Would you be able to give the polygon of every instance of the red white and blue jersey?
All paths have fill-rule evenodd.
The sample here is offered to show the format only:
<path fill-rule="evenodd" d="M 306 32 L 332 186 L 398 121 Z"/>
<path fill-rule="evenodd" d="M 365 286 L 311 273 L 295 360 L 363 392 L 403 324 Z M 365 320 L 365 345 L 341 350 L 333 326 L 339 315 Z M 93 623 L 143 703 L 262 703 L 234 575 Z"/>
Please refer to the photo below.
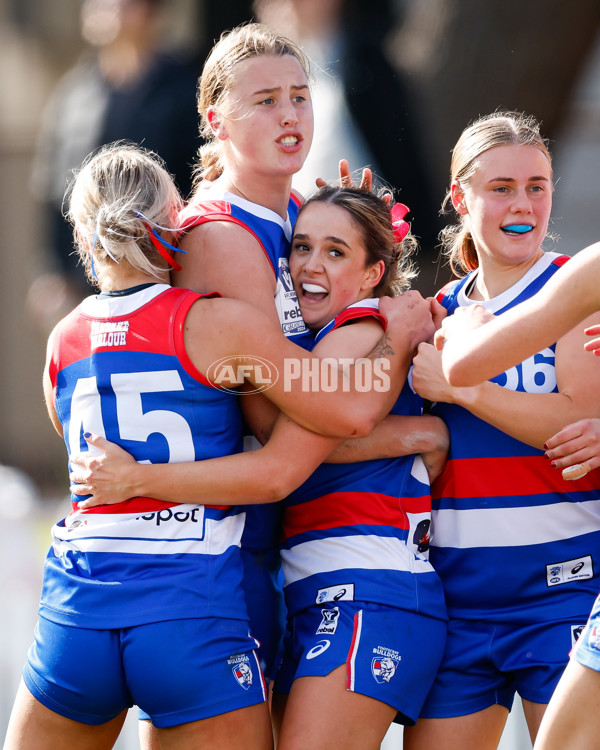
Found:
<path fill-rule="evenodd" d="M 598 590 L 600 567 L 600 472 L 595 471 L 577 482 L 567 482 L 550 465 L 543 452 L 505 434 L 456 404 L 435 403 L 433 412 L 445 420 L 450 433 L 450 450 L 445 470 L 432 486 L 433 528 L 430 559 L 443 580 L 450 617 L 509 623 L 539 622 L 588 614 Z M 555 345 L 551 345 L 491 380 L 505 388 L 526 393 L 549 393 L 558 392 L 555 369 Z M 569 257 L 547 252 L 514 286 L 491 300 L 476 303 L 499 315 L 537 292 Z M 473 303 L 467 295 L 476 271 L 457 281 L 451 282 L 436 297 L 449 312 Z"/>
<path fill-rule="evenodd" d="M 342 464 L 321 464 L 309 479 L 286 499 L 283 522 L 284 536 L 281 552 L 285 579 L 286 604 L 290 615 L 316 604 L 348 600 L 378 603 L 444 619 L 446 615 L 441 583 L 428 560 L 431 502 L 428 476 L 420 456 L 409 456 Z M 330 331 L 360 318 L 382 319 L 378 311 L 379 299 L 366 299 L 347 308 L 316 335 L 319 341 Z M 406 382 L 392 410 L 393 414 L 418 415 L 422 414 L 422 400 L 412 389 Z"/>
<path fill-rule="evenodd" d="M 161 284 L 153 284 L 121 296 L 90 296 L 60 323 L 55 332 L 49 372 L 55 391 L 55 406 L 69 454 L 88 450 L 83 433 L 94 432 L 122 446 L 140 462 L 159 463 L 193 461 L 235 453 L 241 450 L 241 417 L 236 396 L 209 383 L 188 358 L 184 344 L 184 322 L 190 308 L 202 295 Z M 243 597 L 240 543 L 245 514 L 237 507 L 210 506 L 168 503 L 139 496 L 118 504 L 81 511 L 77 506 L 78 496 L 72 495 L 72 512 L 52 528 L 53 543 L 46 560 L 40 614 L 55 622 L 87 628 L 119 628 L 170 619 L 211 616 L 241 619 L 247 618 Z"/>
<path fill-rule="evenodd" d="M 183 232 L 212 221 L 227 221 L 242 227 L 255 238 L 263 250 L 277 281 L 275 303 L 283 334 L 304 348 L 312 347 L 314 339 L 313 333 L 305 326 L 290 274 L 288 261 L 293 230 L 301 203 L 293 193 L 289 196 L 288 215 L 285 221 L 274 211 L 228 192 L 223 192 L 214 187 L 201 191 L 201 197 L 188 205 L 180 214 L 180 224 Z M 249 505 L 246 510 L 247 519 L 243 542 L 245 549 L 264 550 L 276 548 L 278 543 L 280 520 L 280 504 Z"/>
<path fill-rule="evenodd" d="M 257 241 L 263 250 L 277 280 L 275 302 L 283 334 L 303 347 L 312 339 L 312 334 L 304 323 L 289 269 L 289 256 L 292 236 L 300 205 L 298 197 L 292 193 L 289 198 L 287 219 L 283 220 L 276 212 L 228 192 L 219 191 L 214 187 L 202 192 L 201 200 L 197 200 L 189 204 L 183 211 L 180 217 L 180 225 L 184 232 L 210 221 L 225 221 L 237 224 L 250 233 Z"/>

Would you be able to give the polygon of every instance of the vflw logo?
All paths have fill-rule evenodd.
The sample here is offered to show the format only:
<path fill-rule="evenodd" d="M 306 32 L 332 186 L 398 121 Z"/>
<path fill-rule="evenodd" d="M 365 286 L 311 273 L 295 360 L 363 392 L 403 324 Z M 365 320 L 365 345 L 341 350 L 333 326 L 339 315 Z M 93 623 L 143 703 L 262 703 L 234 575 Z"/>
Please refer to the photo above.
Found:
<path fill-rule="evenodd" d="M 322 619 L 321 623 L 316 631 L 316 634 L 335 634 L 337 627 L 340 612 L 339 611 L 339 607 L 335 607 L 331 609 L 323 608 L 321 611 Z"/>

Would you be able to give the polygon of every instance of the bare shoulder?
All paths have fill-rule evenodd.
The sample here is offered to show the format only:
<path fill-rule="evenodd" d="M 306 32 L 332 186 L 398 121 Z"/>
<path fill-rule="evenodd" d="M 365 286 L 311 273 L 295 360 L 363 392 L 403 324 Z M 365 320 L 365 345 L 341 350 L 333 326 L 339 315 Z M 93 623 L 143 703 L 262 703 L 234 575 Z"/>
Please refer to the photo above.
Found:
<path fill-rule="evenodd" d="M 220 253 L 240 253 L 250 248 L 254 248 L 256 252 L 262 252 L 260 244 L 253 234 L 242 226 L 232 221 L 220 221 L 216 220 L 204 223 L 191 229 L 182 236 L 179 245 L 183 250 L 195 253 L 205 251 Z"/>
<path fill-rule="evenodd" d="M 180 248 L 186 252 L 177 258 L 183 269 L 173 276 L 174 283 L 200 292 L 219 291 L 223 296 L 236 298 L 260 300 L 264 297 L 272 305 L 272 298 L 275 292 L 276 282 L 274 270 L 257 239 L 247 230 L 233 223 L 215 221 L 194 228 L 180 241 Z"/>

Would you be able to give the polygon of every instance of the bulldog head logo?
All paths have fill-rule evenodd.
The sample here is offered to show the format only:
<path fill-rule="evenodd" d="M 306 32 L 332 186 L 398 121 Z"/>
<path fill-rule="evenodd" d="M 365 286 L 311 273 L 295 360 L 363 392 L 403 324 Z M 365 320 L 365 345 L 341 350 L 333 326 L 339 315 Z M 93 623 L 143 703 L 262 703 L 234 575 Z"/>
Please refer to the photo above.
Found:
<path fill-rule="evenodd" d="M 389 657 L 384 657 L 380 658 L 376 657 L 372 661 L 372 673 L 376 681 L 380 683 L 384 682 L 389 683 L 396 671 L 398 663 Z"/>
<path fill-rule="evenodd" d="M 245 662 L 240 662 L 233 667 L 232 671 L 238 683 L 246 690 L 252 685 L 253 677 L 252 671 L 249 665 Z"/>

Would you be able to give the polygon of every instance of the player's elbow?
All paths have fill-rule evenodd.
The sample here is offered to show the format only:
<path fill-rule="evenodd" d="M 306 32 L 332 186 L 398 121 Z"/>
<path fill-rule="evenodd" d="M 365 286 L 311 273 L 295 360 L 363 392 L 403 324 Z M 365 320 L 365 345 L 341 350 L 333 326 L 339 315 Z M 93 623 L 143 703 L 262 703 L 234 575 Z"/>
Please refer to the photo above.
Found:
<path fill-rule="evenodd" d="M 333 436 L 339 438 L 348 439 L 365 437 L 371 433 L 377 421 L 376 416 L 370 411 L 360 412 L 362 411 L 353 411 L 341 416 L 341 420 L 335 433 Z"/>
<path fill-rule="evenodd" d="M 289 481 L 282 480 L 279 477 L 273 480 L 266 486 L 264 494 L 260 497 L 263 503 L 271 503 L 278 502 L 286 498 L 295 488 Z"/>
<path fill-rule="evenodd" d="M 359 438 L 368 436 L 371 433 L 378 421 L 373 414 L 365 415 L 365 416 L 362 420 L 354 425 L 354 430 L 349 437 L 352 438 Z"/>
<path fill-rule="evenodd" d="M 350 408 L 343 409 L 337 408 L 320 412 L 317 418 L 306 419 L 301 423 L 305 428 L 324 436 L 343 440 L 368 436 L 378 420 L 369 405 L 363 406 L 357 403 Z"/>
<path fill-rule="evenodd" d="M 316 467 L 303 470 L 296 466 L 294 462 L 289 462 L 290 466 L 279 465 L 278 470 L 271 473 L 262 502 L 267 503 L 277 502 L 283 500 L 287 497 L 304 482 Z"/>

